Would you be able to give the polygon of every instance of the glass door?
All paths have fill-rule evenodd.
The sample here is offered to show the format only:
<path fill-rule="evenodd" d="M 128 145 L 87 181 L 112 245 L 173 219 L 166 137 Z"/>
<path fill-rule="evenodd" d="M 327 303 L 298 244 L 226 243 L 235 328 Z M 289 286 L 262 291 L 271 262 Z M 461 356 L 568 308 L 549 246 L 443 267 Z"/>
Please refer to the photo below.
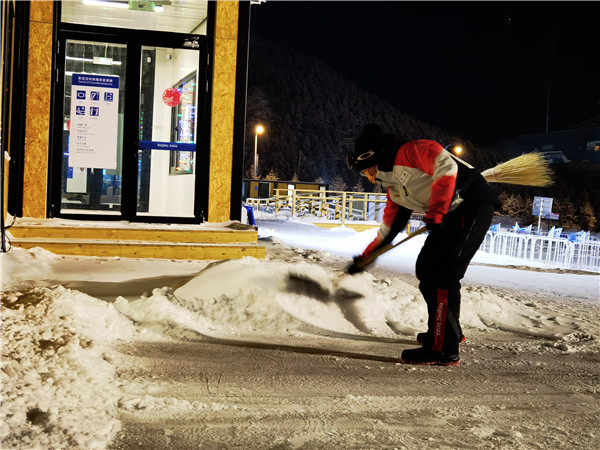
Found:
<path fill-rule="evenodd" d="M 208 195 L 201 188 L 208 175 L 197 177 L 198 170 L 207 171 L 208 135 L 206 104 L 207 100 L 207 42 L 169 33 L 150 37 L 146 33 L 134 31 L 120 36 L 73 32 L 66 33 L 59 43 L 58 66 L 63 68 L 64 77 L 56 85 L 57 97 L 62 100 L 56 103 L 54 117 L 58 118 L 53 137 L 52 202 L 53 216 L 87 220 L 92 219 L 176 223 L 201 223 Z M 202 149 L 202 157 L 198 159 L 198 148 Z"/>
<path fill-rule="evenodd" d="M 179 49 L 150 46 L 142 46 L 140 101 L 137 201 L 137 216 L 194 217 L 194 212 L 196 177 L 196 158 L 198 94 L 197 90 L 199 67 L 198 51 L 190 49 Z"/>
<path fill-rule="evenodd" d="M 74 40 L 66 40 L 63 112 L 62 117 L 62 158 L 60 206 L 63 213 L 108 214 L 121 214 L 124 104 L 126 99 L 125 71 L 127 64 L 127 46 L 122 44 Z"/>

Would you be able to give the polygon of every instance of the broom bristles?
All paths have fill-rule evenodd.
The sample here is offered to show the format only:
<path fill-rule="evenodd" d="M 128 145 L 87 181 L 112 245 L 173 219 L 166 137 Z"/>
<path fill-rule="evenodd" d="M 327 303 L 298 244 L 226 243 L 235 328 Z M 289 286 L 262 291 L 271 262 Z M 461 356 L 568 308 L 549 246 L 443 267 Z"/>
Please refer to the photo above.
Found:
<path fill-rule="evenodd" d="M 482 174 L 485 179 L 489 182 L 514 184 L 541 187 L 547 187 L 553 185 L 553 171 L 550 169 L 548 161 L 539 153 L 527 153 L 486 170 Z"/>

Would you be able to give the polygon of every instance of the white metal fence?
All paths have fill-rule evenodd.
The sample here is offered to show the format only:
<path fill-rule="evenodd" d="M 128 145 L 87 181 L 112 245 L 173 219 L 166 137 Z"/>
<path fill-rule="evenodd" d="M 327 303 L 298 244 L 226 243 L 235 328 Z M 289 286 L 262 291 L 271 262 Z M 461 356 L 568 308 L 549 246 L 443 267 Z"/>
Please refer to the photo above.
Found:
<path fill-rule="evenodd" d="M 600 272 L 600 241 L 585 240 L 575 241 L 561 237 L 520 234 L 513 232 L 495 232 L 489 231 L 479 250 L 489 253 L 517 258 L 527 261 L 533 261 L 551 265 L 558 268 L 582 270 Z"/>

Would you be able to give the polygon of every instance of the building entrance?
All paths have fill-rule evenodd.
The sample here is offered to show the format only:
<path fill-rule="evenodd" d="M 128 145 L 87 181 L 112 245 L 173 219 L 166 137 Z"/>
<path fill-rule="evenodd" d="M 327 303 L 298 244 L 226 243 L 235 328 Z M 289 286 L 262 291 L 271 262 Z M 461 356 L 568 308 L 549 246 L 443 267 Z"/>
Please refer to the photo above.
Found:
<path fill-rule="evenodd" d="M 206 169 L 202 155 L 208 154 L 206 118 L 207 64 L 206 45 L 201 42 L 202 37 L 187 38 L 170 33 L 132 31 L 119 36 L 107 35 L 100 39 L 97 33 L 65 32 L 59 44 L 57 98 L 62 100 L 54 113 L 62 123 L 60 136 L 54 138 L 55 148 L 60 148 L 60 156 L 54 151 L 54 173 L 52 182 L 53 216 L 60 217 L 94 216 L 100 218 L 134 221 L 199 223 L 203 220 L 206 197 L 199 182 L 199 172 Z"/>

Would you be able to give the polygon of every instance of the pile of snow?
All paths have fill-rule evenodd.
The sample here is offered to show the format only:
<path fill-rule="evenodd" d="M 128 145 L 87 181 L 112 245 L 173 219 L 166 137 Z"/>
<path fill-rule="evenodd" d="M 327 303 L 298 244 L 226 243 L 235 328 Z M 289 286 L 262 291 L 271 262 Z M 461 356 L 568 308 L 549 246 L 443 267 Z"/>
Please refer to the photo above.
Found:
<path fill-rule="evenodd" d="M 8 292 L 2 296 L 2 409 L 0 417 L 3 425 L 1 439 L 5 448 L 104 448 L 120 427 L 116 403 L 121 395 L 115 378 L 114 353 L 111 347 L 115 339 L 128 339 L 136 332 L 132 323 L 110 305 L 81 293 L 57 286 L 53 288 L 34 288 L 21 292 Z"/>

